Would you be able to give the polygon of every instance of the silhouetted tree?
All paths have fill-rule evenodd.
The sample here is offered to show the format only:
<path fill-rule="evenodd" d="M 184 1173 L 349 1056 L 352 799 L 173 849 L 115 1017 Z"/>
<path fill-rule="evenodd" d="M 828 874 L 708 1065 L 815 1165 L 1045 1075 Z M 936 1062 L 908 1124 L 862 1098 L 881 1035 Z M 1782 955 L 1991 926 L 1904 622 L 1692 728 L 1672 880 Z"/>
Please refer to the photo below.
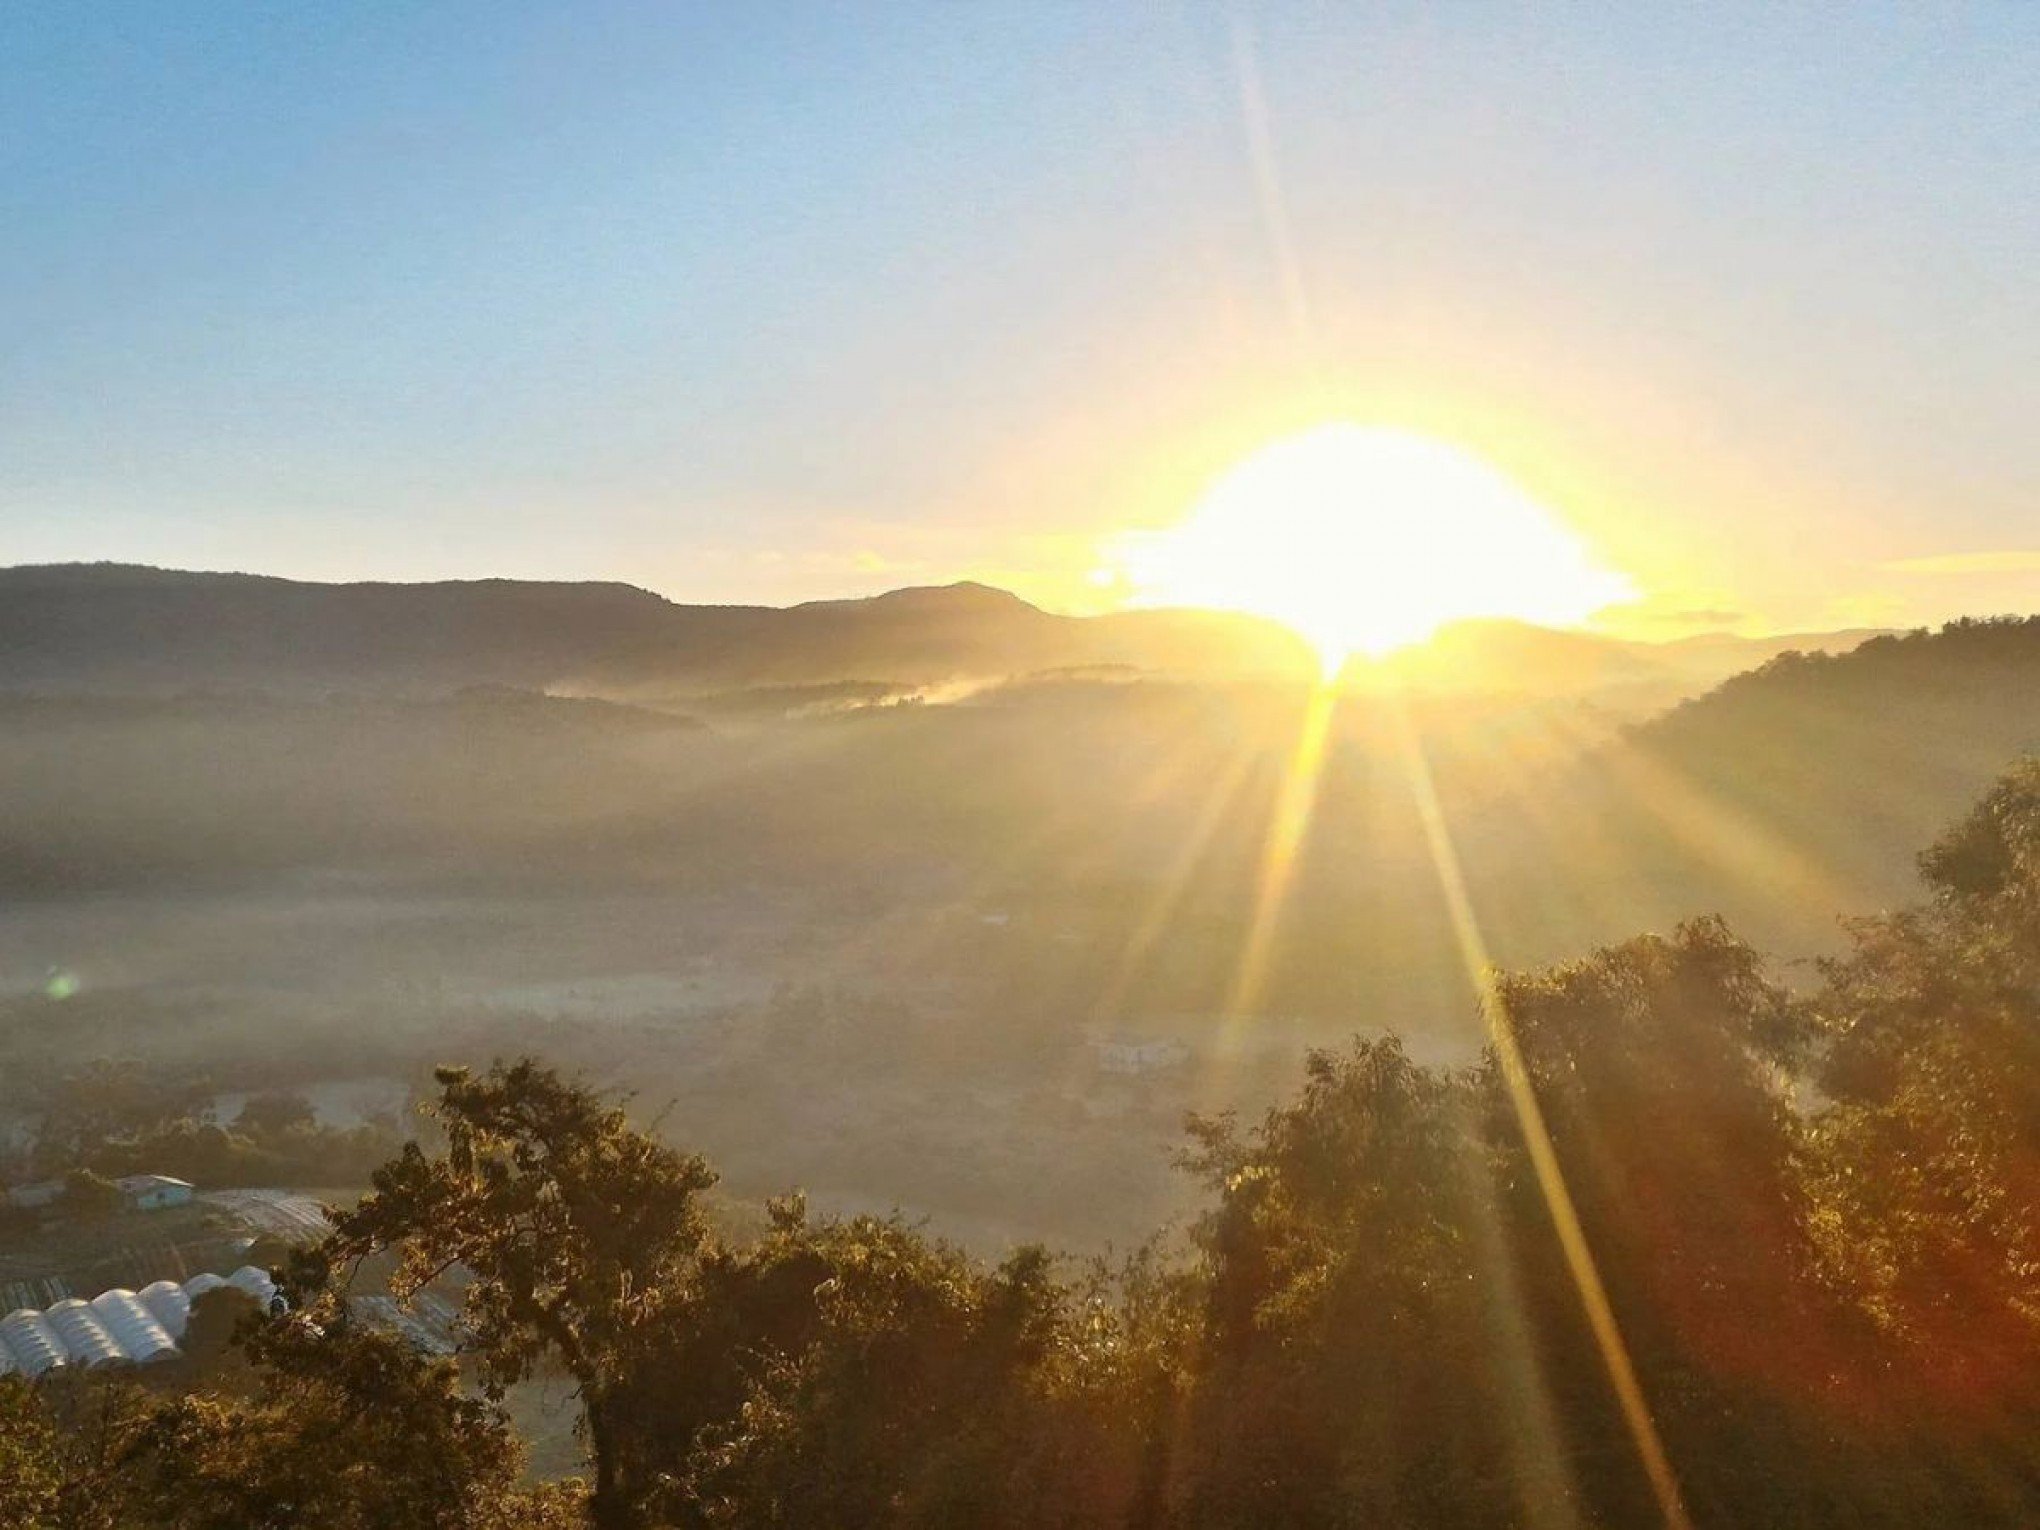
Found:
<path fill-rule="evenodd" d="M 137 1061 L 98 1061 L 60 1081 L 50 1093 L 37 1143 L 37 1160 L 51 1173 L 84 1163 L 108 1142 L 140 1138 L 188 1120 L 204 1119 L 210 1106 L 211 1087 L 199 1079 L 167 1084 L 160 1076 Z"/>
<path fill-rule="evenodd" d="M 1042 1250 L 1022 1249 L 993 1271 L 897 1222 L 867 1218 L 814 1224 L 784 1212 L 761 1245 L 710 1273 L 705 1316 L 722 1310 L 721 1297 L 738 1287 L 775 1288 L 792 1297 L 791 1322 L 758 1324 L 745 1347 L 753 1357 L 741 1405 L 704 1430 L 691 1495 L 709 1523 L 805 1526 L 1122 1523 L 1134 1455 L 1105 1420 L 1086 1416 L 1086 1428 L 1072 1427 L 1086 1370 L 1088 1329 Z"/>
<path fill-rule="evenodd" d="M 1911 1430 L 1949 1435 L 1953 1451 L 1972 1447 L 1980 1433 L 2025 1435 L 2040 1410 L 2040 763 L 2030 763 L 2003 778 L 1976 808 L 1921 858 L 1932 902 L 1854 925 L 1852 953 L 1828 965 L 1817 1007 L 1827 1044 L 1815 1076 L 1825 1103 L 1815 1123 L 1822 1245 L 1830 1274 L 1861 1302 L 1896 1348 L 1885 1404 Z"/>
<path fill-rule="evenodd" d="M 309 1099 L 300 1093 L 288 1091 L 269 1091 L 250 1095 L 234 1120 L 234 1129 L 244 1135 L 257 1138 L 281 1136 L 291 1131 L 312 1128 L 317 1122 L 317 1113 Z"/>
<path fill-rule="evenodd" d="M 445 1153 L 429 1157 L 414 1143 L 374 1175 L 372 1193 L 336 1220 L 335 1231 L 301 1281 L 390 1249 L 401 1255 L 391 1289 L 403 1297 L 458 1267 L 470 1277 L 464 1312 L 485 1387 L 496 1398 L 550 1355 L 575 1379 L 596 1480 L 590 1506 L 597 1527 L 633 1526 L 654 1483 L 647 1463 L 661 1454 L 660 1425 L 619 1404 L 635 1372 L 658 1359 L 688 1289 L 705 1232 L 698 1198 L 716 1179 L 701 1158 L 676 1152 L 630 1127 L 623 1112 L 528 1060 L 475 1077 L 460 1069 L 440 1070 L 441 1097 L 434 1111 L 448 1138 Z"/>
<path fill-rule="evenodd" d="M 1526 1501 L 1561 1489 L 1509 1471 L 1512 1423 L 1488 1280 L 1499 1273 L 1489 1161 L 1467 1080 L 1416 1065 L 1394 1038 L 1310 1056 L 1303 1093 L 1246 1134 L 1229 1117 L 1193 1121 L 1189 1165 L 1219 1197 L 1196 1231 L 1206 1294 L 1190 1401 L 1175 1452 L 1172 1518 L 1198 1525 L 1383 1523 L 1513 1524 L 1533 1512 Z"/>
<path fill-rule="evenodd" d="M 1820 1416 L 1837 1373 L 1843 1317 L 1816 1287 L 1799 1157 L 1801 1133 L 1788 1082 L 1808 1036 L 1802 1009 L 1765 975 L 1762 959 L 1716 919 L 1701 919 L 1666 937 L 1644 936 L 1547 972 L 1506 976 L 1497 989 L 1498 1020 L 1514 1034 L 1562 1182 L 1653 1418 L 1694 1513 L 1730 1521 L 1781 1512 L 1798 1477 L 1779 1473 L 1778 1447 L 1792 1437 L 1791 1418 Z M 1519 1278 L 1532 1301 L 1559 1413 L 1579 1452 L 1597 1461 L 1592 1495 L 1616 1518 L 1650 1513 L 1637 1445 L 1609 1387 L 1607 1358 L 1589 1326 L 1585 1294 L 1557 1234 L 1548 1186 L 1541 1181 L 1495 1061 L 1489 1063 L 1491 1133 L 1512 1154 L 1510 1218 Z"/>
<path fill-rule="evenodd" d="M 64 1175 L 63 1208 L 68 1212 L 80 1215 L 95 1216 L 105 1215 L 120 1210 L 124 1203 L 120 1189 L 112 1180 L 88 1168 L 74 1168 Z"/>
<path fill-rule="evenodd" d="M 153 1406 L 132 1425 L 120 1452 L 122 1495 L 145 1508 L 141 1522 L 173 1530 L 225 1530 L 229 1527 L 290 1526 L 297 1530 L 445 1530 L 474 1523 L 513 1489 L 521 1453 L 499 1414 L 482 1401 L 462 1396 L 453 1364 L 421 1360 L 401 1337 L 353 1331 L 321 1332 L 303 1320 L 290 1319 L 258 1328 L 248 1343 L 260 1379 L 256 1395 L 247 1401 L 196 1392 Z"/>

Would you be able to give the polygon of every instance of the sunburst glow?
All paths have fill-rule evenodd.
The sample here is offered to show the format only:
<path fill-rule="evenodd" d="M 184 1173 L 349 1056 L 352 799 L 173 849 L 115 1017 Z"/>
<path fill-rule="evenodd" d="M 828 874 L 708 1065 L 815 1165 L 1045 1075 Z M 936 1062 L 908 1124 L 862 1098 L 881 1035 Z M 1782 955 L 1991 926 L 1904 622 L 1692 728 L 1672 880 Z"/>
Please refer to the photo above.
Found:
<path fill-rule="evenodd" d="M 1471 617 L 1508 617 L 1567 625 L 1634 593 L 1626 578 L 1596 563 L 1576 534 L 1500 472 L 1459 448 L 1404 432 L 1334 422 L 1270 444 L 1218 477 L 1180 526 L 1127 538 L 1119 552 L 1125 582 L 1140 602 L 1193 605 L 1250 612 L 1280 620 L 1310 640 L 1331 670 L 1354 652 L 1378 653 L 1422 639 L 1450 620 Z"/>

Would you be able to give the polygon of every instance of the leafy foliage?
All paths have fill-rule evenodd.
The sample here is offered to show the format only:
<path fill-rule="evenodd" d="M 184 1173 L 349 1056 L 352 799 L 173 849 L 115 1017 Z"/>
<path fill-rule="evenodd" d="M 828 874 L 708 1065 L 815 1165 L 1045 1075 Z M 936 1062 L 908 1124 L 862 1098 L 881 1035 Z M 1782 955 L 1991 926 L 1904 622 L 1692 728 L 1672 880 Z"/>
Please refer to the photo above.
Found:
<path fill-rule="evenodd" d="M 394 1336 L 325 1331 L 300 1318 L 249 1324 L 244 1341 L 255 1381 L 247 1396 L 229 1389 L 162 1396 L 130 1382 L 70 1377 L 34 1392 L 17 1381 L 0 1388 L 0 1507 L 9 1526 L 78 1530 L 448 1530 L 459 1525 L 538 1530 L 580 1522 L 573 1487 L 527 1491 L 516 1482 L 523 1454 L 497 1411 L 462 1392 L 452 1364 L 422 1360 Z"/>
<path fill-rule="evenodd" d="M 337 1221 L 334 1235 L 300 1276 L 300 1284 L 317 1283 L 330 1269 L 390 1248 L 402 1253 L 392 1289 L 403 1297 L 458 1266 L 470 1276 L 465 1312 L 487 1392 L 496 1397 L 550 1355 L 576 1380 L 597 1476 L 592 1504 L 597 1524 L 631 1524 L 633 1507 L 646 1495 L 650 1429 L 620 1402 L 640 1368 L 650 1364 L 690 1286 L 693 1260 L 706 1234 L 697 1198 L 716 1178 L 701 1158 L 679 1153 L 630 1128 L 622 1112 L 528 1061 L 475 1078 L 458 1069 L 441 1070 L 438 1117 L 447 1134 L 446 1152 L 430 1158 L 414 1142 L 375 1175 L 373 1192 Z"/>

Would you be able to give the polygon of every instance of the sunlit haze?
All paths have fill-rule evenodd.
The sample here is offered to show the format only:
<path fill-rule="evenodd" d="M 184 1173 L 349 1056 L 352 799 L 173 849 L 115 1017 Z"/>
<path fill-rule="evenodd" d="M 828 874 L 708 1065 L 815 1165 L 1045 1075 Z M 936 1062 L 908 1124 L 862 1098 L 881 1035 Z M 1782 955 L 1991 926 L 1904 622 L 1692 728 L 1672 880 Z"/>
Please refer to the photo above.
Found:
<path fill-rule="evenodd" d="M 1449 444 L 1399 432 L 1335 422 L 1270 444 L 1216 479 L 1179 527 L 1127 537 L 1119 550 L 1120 572 L 1142 602 L 1238 610 L 1279 619 L 1309 639 L 1330 671 L 1353 653 L 1377 654 L 1427 637 L 1448 620 L 1472 617 L 1508 617 L 1569 625 L 1635 593 L 1625 578 L 1596 564 L 1574 533 L 1495 469 Z"/>

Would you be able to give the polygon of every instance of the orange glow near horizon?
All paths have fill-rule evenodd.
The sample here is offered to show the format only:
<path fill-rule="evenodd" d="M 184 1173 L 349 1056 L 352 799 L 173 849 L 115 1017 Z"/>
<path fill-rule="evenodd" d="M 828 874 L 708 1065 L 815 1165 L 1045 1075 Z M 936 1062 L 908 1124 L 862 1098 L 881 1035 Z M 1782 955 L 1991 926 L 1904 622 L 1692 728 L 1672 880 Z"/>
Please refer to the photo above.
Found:
<path fill-rule="evenodd" d="M 1567 626 L 1635 593 L 1628 579 L 1599 565 L 1573 531 L 1500 472 L 1463 449 L 1420 435 L 1341 422 L 1322 425 L 1265 445 L 1214 480 L 1179 526 L 1124 537 L 1116 550 L 1119 571 L 1136 602 L 1243 611 L 1281 621 L 1313 643 L 1330 673 L 1354 653 L 1376 654 L 1425 639 L 1446 622 L 1472 617 L 1507 617 Z"/>

